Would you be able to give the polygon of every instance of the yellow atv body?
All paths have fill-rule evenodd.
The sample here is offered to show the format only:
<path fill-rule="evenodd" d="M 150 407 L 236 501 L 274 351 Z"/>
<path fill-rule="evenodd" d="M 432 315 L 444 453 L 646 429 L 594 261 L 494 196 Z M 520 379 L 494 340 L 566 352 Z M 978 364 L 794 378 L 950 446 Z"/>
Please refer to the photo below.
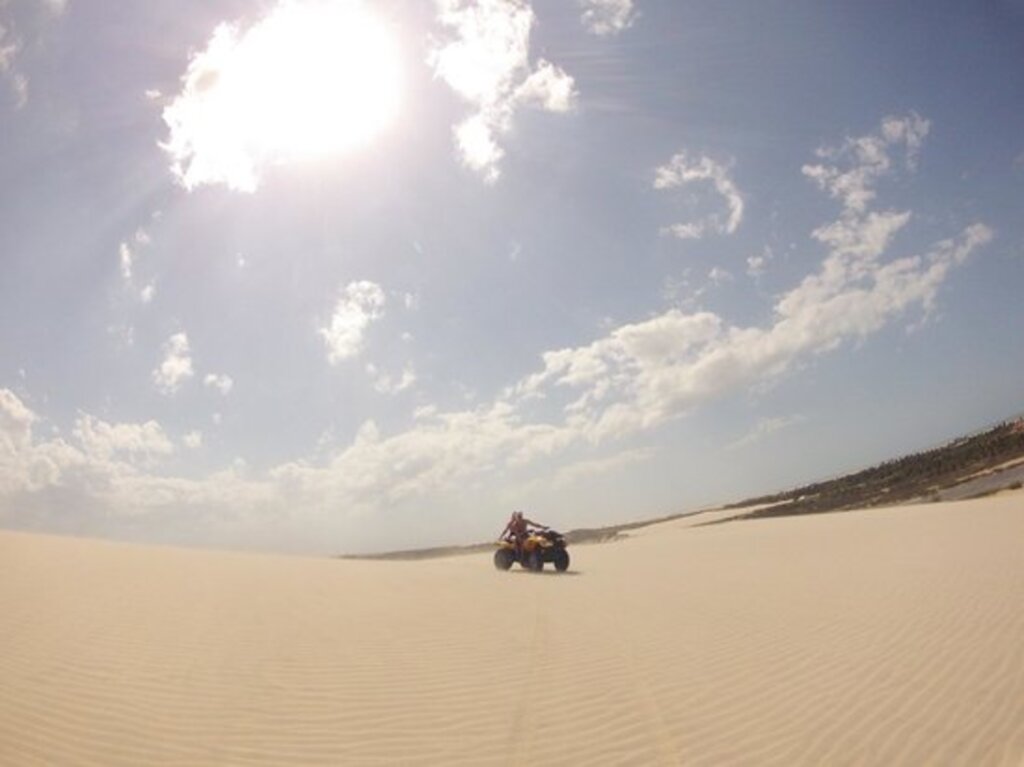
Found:
<path fill-rule="evenodd" d="M 556 571 L 563 572 L 568 569 L 570 561 L 565 539 L 562 535 L 552 530 L 538 530 L 530 533 L 523 541 L 521 546 L 517 546 L 514 538 L 508 537 L 498 541 L 494 557 L 494 566 L 500 570 L 509 570 L 516 561 L 525 569 L 536 572 L 542 571 L 546 563 L 552 563 Z"/>

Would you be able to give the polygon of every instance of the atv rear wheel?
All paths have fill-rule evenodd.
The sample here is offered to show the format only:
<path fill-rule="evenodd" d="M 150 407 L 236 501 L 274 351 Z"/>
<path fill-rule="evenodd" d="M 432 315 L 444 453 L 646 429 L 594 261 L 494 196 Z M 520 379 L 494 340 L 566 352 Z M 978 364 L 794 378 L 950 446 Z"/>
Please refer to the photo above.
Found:
<path fill-rule="evenodd" d="M 539 551 L 534 551 L 528 555 L 526 563 L 529 570 L 535 572 L 542 572 L 544 563 L 543 554 Z"/>
<path fill-rule="evenodd" d="M 563 572 L 568 569 L 570 562 L 570 557 L 568 552 L 564 549 L 559 549 L 554 553 L 553 560 L 555 569 L 559 572 Z"/>
<path fill-rule="evenodd" d="M 496 551 L 493 559 L 495 567 L 500 570 L 508 570 L 512 565 L 515 560 L 515 555 L 512 550 L 503 548 Z"/>

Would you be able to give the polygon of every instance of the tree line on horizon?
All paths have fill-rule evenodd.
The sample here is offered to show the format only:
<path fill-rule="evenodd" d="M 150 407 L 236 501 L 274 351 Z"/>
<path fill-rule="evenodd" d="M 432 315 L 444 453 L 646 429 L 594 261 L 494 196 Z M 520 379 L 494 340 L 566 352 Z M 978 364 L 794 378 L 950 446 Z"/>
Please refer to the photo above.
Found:
<path fill-rule="evenodd" d="M 895 504 L 917 499 L 937 498 L 938 490 L 956 485 L 977 473 L 1024 456 L 1024 417 L 1017 417 L 970 436 L 960 437 L 938 447 L 885 461 L 869 468 L 835 478 L 805 485 L 778 493 L 751 498 L 725 507 L 734 508 L 756 505 L 773 505 L 751 512 L 747 517 L 752 518 L 810 513 Z"/>

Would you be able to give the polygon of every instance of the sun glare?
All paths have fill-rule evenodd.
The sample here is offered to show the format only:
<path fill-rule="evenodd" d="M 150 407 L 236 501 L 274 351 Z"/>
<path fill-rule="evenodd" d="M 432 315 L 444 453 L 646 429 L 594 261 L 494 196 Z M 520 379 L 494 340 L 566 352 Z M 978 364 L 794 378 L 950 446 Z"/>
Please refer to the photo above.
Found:
<path fill-rule="evenodd" d="M 345 149 L 365 142 L 391 121 L 398 106 L 398 69 L 394 46 L 385 29 L 359 4 L 351 1 L 285 5 L 249 34 L 233 75 L 239 98 L 251 102 L 257 139 L 265 149 L 292 155 L 313 155 Z"/>
<path fill-rule="evenodd" d="M 392 33 L 360 0 L 284 0 L 266 17 L 245 31 L 228 24 L 217 29 L 206 50 L 194 58 L 185 79 L 185 90 L 164 113 L 172 134 L 165 147 L 176 157 L 176 170 L 187 187 L 215 182 L 250 191 L 256 188 L 261 167 L 350 151 L 366 144 L 394 121 L 399 108 L 401 88 L 401 63 Z"/>

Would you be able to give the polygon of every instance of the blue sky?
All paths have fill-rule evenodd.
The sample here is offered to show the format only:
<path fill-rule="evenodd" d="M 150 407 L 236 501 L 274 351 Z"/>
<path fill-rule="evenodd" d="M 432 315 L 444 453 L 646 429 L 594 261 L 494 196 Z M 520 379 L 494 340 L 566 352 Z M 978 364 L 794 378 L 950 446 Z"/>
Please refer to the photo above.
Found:
<path fill-rule="evenodd" d="M 171 543 L 309 552 L 351 552 L 477 540 L 496 533 L 514 507 L 563 529 L 648 517 L 792 486 L 934 444 L 1022 410 L 1024 234 L 1024 2 L 910 3 L 447 0 L 363 3 L 350 0 L 151 2 L 117 8 L 92 0 L 0 0 L 0 525 L 10 527 Z"/>

